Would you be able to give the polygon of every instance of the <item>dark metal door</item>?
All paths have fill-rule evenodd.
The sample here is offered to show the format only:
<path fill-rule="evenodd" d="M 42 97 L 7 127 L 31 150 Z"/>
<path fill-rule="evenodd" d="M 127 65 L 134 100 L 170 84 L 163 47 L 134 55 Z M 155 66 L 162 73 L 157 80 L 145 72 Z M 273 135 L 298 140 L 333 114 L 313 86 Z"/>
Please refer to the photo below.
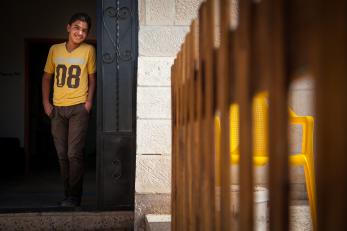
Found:
<path fill-rule="evenodd" d="M 98 65 L 97 74 L 97 96 L 98 100 L 97 125 L 97 164 L 98 208 L 104 210 L 134 209 L 135 168 L 136 146 L 136 96 L 138 44 L 138 19 L 137 0 L 97 0 L 97 14 L 98 19 L 97 32 L 97 61 Z"/>

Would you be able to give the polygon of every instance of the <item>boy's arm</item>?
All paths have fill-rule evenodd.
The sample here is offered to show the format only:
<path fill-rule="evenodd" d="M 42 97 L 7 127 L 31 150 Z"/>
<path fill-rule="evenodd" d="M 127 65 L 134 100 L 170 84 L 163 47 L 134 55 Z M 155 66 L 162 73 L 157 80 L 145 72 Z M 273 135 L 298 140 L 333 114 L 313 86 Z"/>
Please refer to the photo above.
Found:
<path fill-rule="evenodd" d="M 96 84 L 95 73 L 88 75 L 88 95 L 87 100 L 85 104 L 85 108 L 89 113 L 92 107 L 94 94 L 95 92 Z"/>
<path fill-rule="evenodd" d="M 53 74 L 52 74 L 45 72 L 44 73 L 42 79 L 42 94 L 43 104 L 45 112 L 48 116 L 52 113 L 53 107 L 51 103 L 49 101 L 50 89 L 50 85 Z"/>

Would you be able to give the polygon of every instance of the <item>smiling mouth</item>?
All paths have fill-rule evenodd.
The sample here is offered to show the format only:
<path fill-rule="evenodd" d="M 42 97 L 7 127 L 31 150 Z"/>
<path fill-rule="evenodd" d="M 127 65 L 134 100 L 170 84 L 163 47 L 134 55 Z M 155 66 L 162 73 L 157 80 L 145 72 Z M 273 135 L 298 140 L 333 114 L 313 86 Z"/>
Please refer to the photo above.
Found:
<path fill-rule="evenodd" d="M 75 39 L 82 40 L 84 38 L 79 36 L 75 36 L 74 35 Z"/>

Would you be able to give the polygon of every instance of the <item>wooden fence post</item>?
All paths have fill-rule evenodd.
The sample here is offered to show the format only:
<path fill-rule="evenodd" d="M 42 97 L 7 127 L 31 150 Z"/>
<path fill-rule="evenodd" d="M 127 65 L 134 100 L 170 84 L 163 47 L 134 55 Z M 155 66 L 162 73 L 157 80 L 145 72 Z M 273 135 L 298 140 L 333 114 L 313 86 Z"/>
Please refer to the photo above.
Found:
<path fill-rule="evenodd" d="M 252 116 L 252 94 L 253 96 L 252 87 L 251 71 L 250 52 L 250 39 L 251 35 L 250 32 L 251 0 L 244 0 L 239 2 L 239 24 L 236 30 L 235 63 L 236 61 L 235 69 L 236 73 L 235 78 L 236 102 L 239 106 L 239 139 L 240 161 L 240 170 L 239 174 L 240 190 L 240 230 L 253 230 L 254 223 L 253 220 L 253 195 L 254 191 L 253 186 L 253 161 Z"/>
<path fill-rule="evenodd" d="M 288 213 L 289 207 L 288 199 L 289 191 L 288 160 L 288 111 L 287 107 L 288 87 L 289 78 L 287 60 L 287 47 L 286 23 L 285 0 L 271 0 L 272 10 L 270 13 L 271 17 L 272 41 L 272 63 L 271 61 L 272 70 L 271 79 L 269 85 L 269 152 L 270 156 L 269 171 L 270 195 L 270 230 L 278 230 L 285 231 L 289 229 L 289 217 Z"/>
<path fill-rule="evenodd" d="M 347 192 L 347 122 L 346 118 L 347 112 L 347 24 L 347 2 L 343 0 L 328 1 L 318 1 L 319 7 L 319 40 L 320 38 L 319 71 L 316 80 L 317 144 L 317 186 L 318 218 L 318 230 L 346 230 Z"/>

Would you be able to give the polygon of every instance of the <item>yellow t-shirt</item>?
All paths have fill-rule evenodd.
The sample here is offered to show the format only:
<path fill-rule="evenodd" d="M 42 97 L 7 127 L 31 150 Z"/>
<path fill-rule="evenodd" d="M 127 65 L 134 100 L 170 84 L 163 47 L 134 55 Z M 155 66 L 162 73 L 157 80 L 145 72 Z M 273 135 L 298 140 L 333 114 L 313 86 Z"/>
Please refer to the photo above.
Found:
<path fill-rule="evenodd" d="M 53 103 L 56 106 L 70 106 L 86 102 L 88 94 L 88 75 L 96 72 L 95 50 L 93 46 L 85 43 L 82 43 L 78 48 L 74 49 L 71 53 L 66 50 L 65 42 L 63 43 L 54 45 L 50 48 L 46 63 L 44 70 L 47 73 L 54 74 Z"/>

